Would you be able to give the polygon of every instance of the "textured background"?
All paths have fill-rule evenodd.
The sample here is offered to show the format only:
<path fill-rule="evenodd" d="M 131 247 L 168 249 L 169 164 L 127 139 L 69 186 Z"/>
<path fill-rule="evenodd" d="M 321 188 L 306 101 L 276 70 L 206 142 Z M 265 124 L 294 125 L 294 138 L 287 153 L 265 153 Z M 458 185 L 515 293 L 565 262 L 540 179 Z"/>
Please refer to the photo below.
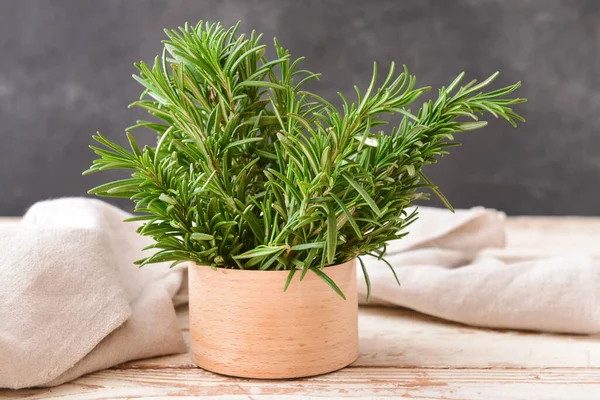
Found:
<path fill-rule="evenodd" d="M 276 35 L 294 56 L 306 56 L 306 68 L 323 73 L 322 80 L 310 88 L 333 100 L 338 90 L 351 95 L 353 85 L 366 86 L 371 77 L 372 60 L 386 67 L 392 60 L 407 64 L 422 86 L 447 84 L 458 72 L 465 70 L 470 78 L 484 78 L 498 69 L 502 72 L 498 85 L 523 80 L 524 86 L 519 95 L 531 101 L 518 109 L 529 121 L 516 130 L 501 121 L 493 121 L 486 130 L 461 135 L 464 145 L 427 171 L 456 207 L 479 205 L 499 208 L 511 214 L 600 214 L 600 148 L 598 140 L 600 124 L 600 1 L 594 0 L 486 0 L 436 1 L 414 0 L 367 1 L 359 0 L 317 1 L 258 0 L 254 1 L 153 1 L 131 0 L 116 1 L 66 0 L 56 1 L 0 0 L 0 215 L 19 215 L 36 200 L 53 197 L 84 194 L 88 189 L 117 175 L 106 174 L 83 177 L 79 174 L 90 165 L 94 155 L 87 148 L 96 129 L 114 139 L 124 142 L 123 130 L 141 116 L 140 111 L 126 109 L 129 102 L 139 97 L 140 87 L 131 78 L 133 61 L 149 60 L 161 50 L 162 27 L 176 27 L 186 21 L 218 20 L 229 26 L 242 18 L 244 30 L 254 29 L 264 32 L 267 40 Z"/>

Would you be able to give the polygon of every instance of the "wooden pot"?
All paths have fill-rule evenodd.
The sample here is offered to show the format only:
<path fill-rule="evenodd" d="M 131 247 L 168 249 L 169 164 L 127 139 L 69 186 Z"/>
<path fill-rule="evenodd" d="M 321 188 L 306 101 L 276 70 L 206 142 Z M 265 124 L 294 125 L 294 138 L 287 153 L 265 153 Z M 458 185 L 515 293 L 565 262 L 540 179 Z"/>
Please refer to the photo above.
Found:
<path fill-rule="evenodd" d="M 355 361 L 358 355 L 358 309 L 356 279 L 356 261 L 352 260 L 346 263 L 325 268 L 324 272 L 333 279 L 346 296 L 346 301 L 333 291 L 324 281 L 310 270 L 301 282 L 297 272 L 285 293 L 283 289 L 289 271 L 259 271 L 228 269 L 212 269 L 206 266 L 189 265 L 191 354 L 193 362 L 203 369 L 231 376 L 268 379 L 296 378 L 321 374 L 340 369 Z"/>

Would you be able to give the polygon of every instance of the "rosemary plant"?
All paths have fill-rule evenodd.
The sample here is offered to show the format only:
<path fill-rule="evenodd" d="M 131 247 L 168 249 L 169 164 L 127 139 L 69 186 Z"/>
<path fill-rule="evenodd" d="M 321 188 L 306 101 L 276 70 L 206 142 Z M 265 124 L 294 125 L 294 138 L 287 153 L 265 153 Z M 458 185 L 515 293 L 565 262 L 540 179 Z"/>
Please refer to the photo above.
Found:
<path fill-rule="evenodd" d="M 91 147 L 99 157 L 84 174 L 111 169 L 131 169 L 131 177 L 99 186 L 89 192 L 101 196 L 131 198 L 139 215 L 129 221 L 144 221 L 137 232 L 154 239 L 154 253 L 137 263 L 141 265 L 169 261 L 174 265 L 188 260 L 215 267 L 266 270 L 290 270 L 285 290 L 295 273 L 316 273 L 343 297 L 339 288 L 326 274 L 325 267 L 370 254 L 382 260 L 386 252 L 386 243 L 407 235 L 406 227 L 418 217 L 412 201 L 429 196 L 422 190 L 431 190 L 451 209 L 447 200 L 422 172 L 423 168 L 447 153 L 447 148 L 456 145 L 453 134 L 486 126 L 477 116 L 484 113 L 505 119 L 514 126 L 523 119 L 510 108 L 526 100 L 504 97 L 519 87 L 520 83 L 493 91 L 484 91 L 498 73 L 481 82 L 462 83 L 464 73 L 439 90 L 437 100 L 425 102 L 415 113 L 407 107 L 429 88 L 415 88 L 415 79 L 405 68 L 398 74 L 393 63 L 382 83 L 378 84 L 376 64 L 370 85 L 364 92 L 355 86 L 357 98 L 353 103 L 341 94 L 341 111 L 321 97 L 302 88 L 307 81 L 318 78 L 318 74 L 298 69 L 300 59 L 291 59 L 289 52 L 274 40 L 275 59 L 267 59 L 260 35 L 237 34 L 239 24 L 227 30 L 218 23 L 202 23 L 166 31 L 163 53 L 150 65 L 143 62 L 136 64 L 139 74 L 133 77 L 145 87 L 141 99 L 130 105 L 144 109 L 159 121 L 141 121 L 127 130 L 130 151 L 98 134 L 93 138 L 104 147 Z M 157 145 L 140 148 L 129 131 L 147 127 L 157 135 Z M 384 132 L 383 114 L 402 114 L 402 123 Z M 370 288 L 367 270 L 363 272 Z"/>

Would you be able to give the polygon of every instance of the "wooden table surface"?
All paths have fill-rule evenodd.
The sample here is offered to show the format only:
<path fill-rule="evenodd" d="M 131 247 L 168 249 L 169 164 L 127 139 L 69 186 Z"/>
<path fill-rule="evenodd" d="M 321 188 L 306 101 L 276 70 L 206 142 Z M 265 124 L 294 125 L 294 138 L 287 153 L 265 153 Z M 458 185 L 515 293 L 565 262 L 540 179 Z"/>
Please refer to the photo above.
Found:
<path fill-rule="evenodd" d="M 197 368 L 190 362 L 189 353 L 130 362 L 110 369 L 84 376 L 72 382 L 53 388 L 14 391 L 0 390 L 0 398 L 54 399 L 179 398 L 220 398 L 243 399 L 266 398 L 339 398 L 350 397 L 384 399 L 393 397 L 427 399 L 600 399 L 600 335 L 586 336 L 546 334 L 474 328 L 444 321 L 407 310 L 364 307 L 360 309 L 360 357 L 349 367 L 330 374 L 298 380 L 274 381 L 239 379 L 217 375 Z M 505 259 L 526 256 L 534 257 L 580 251 L 591 253 L 600 258 L 600 218 L 544 217 L 508 218 L 508 249 L 488 251 Z M 177 309 L 183 335 L 189 341 L 187 307 Z"/>

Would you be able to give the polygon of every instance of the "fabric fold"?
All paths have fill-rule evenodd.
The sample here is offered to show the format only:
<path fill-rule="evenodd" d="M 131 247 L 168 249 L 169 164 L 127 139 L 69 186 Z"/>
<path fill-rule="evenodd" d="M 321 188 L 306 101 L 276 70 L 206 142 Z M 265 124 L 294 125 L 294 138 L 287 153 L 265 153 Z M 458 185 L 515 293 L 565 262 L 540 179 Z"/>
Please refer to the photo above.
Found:
<path fill-rule="evenodd" d="M 36 386 L 54 386 L 90 372 L 110 367 L 128 360 L 185 352 L 186 346 L 181 334 L 174 307 L 173 300 L 182 284 L 183 274 L 182 269 L 169 269 L 166 263 L 138 268 L 133 262 L 147 255 L 140 250 L 152 241 L 135 233 L 138 224 L 122 222 L 131 215 L 97 199 L 67 198 L 37 203 L 26 213 L 21 223 L 0 230 L 0 351 L 0 387 L 17 388 Z"/>
<path fill-rule="evenodd" d="M 0 387 L 18 388 L 42 385 L 58 377 L 90 352 L 108 335 L 124 323 L 131 315 L 131 308 L 108 254 L 104 251 L 109 242 L 105 233 L 92 229 L 66 228 L 59 230 L 19 225 L 0 229 L 0 322 Z"/>
<path fill-rule="evenodd" d="M 408 241 L 403 239 L 389 245 L 390 250 L 386 259 L 394 269 L 401 283 L 399 288 L 387 264 L 372 257 L 363 257 L 371 282 L 371 305 L 401 306 L 451 321 L 482 327 L 584 334 L 600 333 L 600 266 L 590 257 L 583 255 L 570 255 L 509 263 L 490 257 L 477 256 L 483 249 L 504 247 L 505 240 L 504 213 L 478 207 L 468 210 L 458 210 L 455 215 L 448 211 L 421 207 L 419 219 L 412 226 Z M 366 299 L 366 286 L 362 271 L 359 267 L 359 292 L 364 304 Z"/>

